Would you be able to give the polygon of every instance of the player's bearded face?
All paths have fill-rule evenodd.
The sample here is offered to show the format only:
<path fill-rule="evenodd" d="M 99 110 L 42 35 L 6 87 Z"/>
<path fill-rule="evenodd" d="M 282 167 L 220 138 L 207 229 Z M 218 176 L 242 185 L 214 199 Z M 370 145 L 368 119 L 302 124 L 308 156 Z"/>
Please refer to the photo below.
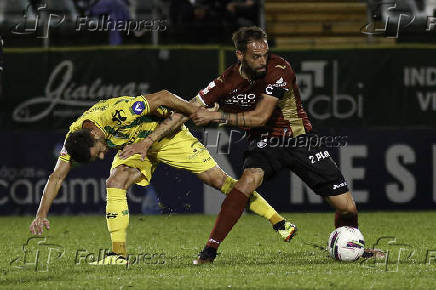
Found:
<path fill-rule="evenodd" d="M 266 41 L 252 41 L 247 44 L 247 49 L 243 56 L 241 63 L 243 72 L 252 79 L 257 79 L 265 77 L 267 73 L 267 67 L 268 53 L 269 51 L 267 42 Z"/>

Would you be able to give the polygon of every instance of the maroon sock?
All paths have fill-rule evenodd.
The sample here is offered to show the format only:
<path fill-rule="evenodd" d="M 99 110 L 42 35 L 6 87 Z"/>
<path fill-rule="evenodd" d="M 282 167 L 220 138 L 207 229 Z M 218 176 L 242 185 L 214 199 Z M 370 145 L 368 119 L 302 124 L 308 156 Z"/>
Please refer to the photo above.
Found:
<path fill-rule="evenodd" d="M 358 216 L 357 212 L 353 213 L 339 214 L 341 213 L 336 212 L 335 219 L 335 226 L 336 228 L 344 226 L 348 226 L 356 228 L 358 228 Z"/>
<path fill-rule="evenodd" d="M 245 207 L 248 201 L 248 197 L 240 191 L 234 187 L 222 203 L 221 210 L 218 216 L 214 227 L 210 235 L 206 246 L 211 247 L 218 248 L 220 244 L 225 238 L 232 228 L 236 223 L 242 214 Z"/>

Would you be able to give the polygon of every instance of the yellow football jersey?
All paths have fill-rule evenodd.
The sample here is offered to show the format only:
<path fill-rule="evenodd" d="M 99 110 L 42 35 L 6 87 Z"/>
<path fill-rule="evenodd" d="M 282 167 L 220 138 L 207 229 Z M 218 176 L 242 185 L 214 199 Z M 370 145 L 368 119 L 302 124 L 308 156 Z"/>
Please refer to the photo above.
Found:
<path fill-rule="evenodd" d="M 72 123 L 66 137 L 73 132 L 82 128 L 83 122 L 88 120 L 94 123 L 98 128 L 102 130 L 105 135 L 106 142 L 109 148 L 116 149 L 121 149 L 124 145 L 133 143 L 138 139 L 142 139 L 149 135 L 159 124 L 159 123 L 169 115 L 170 111 L 164 107 L 160 107 L 151 115 L 149 104 L 144 96 L 130 97 L 129 95 L 100 101 L 82 114 L 76 121 Z M 63 147 L 59 158 L 65 161 L 70 161 L 71 157 Z"/>

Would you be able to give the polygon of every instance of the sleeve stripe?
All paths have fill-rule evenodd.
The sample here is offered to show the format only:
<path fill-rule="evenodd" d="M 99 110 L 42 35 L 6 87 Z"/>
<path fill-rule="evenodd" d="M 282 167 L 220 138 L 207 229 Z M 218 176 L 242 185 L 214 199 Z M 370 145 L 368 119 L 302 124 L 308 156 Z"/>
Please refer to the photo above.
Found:
<path fill-rule="evenodd" d="M 208 106 L 207 105 L 198 93 L 195 98 L 199 100 L 204 106 Z"/>
<path fill-rule="evenodd" d="M 67 156 L 59 156 L 58 158 L 63 161 L 68 162 L 72 161 L 71 160 L 71 158 L 68 154 L 68 158 Z"/>

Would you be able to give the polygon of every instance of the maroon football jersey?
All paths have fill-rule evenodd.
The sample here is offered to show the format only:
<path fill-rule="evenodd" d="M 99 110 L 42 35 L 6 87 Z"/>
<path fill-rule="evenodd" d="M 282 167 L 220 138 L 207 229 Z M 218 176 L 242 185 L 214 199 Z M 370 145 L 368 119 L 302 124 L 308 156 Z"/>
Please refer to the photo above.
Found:
<path fill-rule="evenodd" d="M 240 62 L 231 66 L 220 76 L 214 80 L 205 88 L 199 92 L 197 96 L 203 101 L 206 106 L 213 106 L 216 101 L 220 105 L 221 111 L 233 113 L 254 110 L 257 103 L 260 99 L 262 94 L 266 94 L 279 98 L 277 105 L 264 127 L 258 128 L 251 128 L 249 131 L 251 138 L 258 138 L 261 136 L 283 136 L 294 137 L 311 131 L 312 127 L 307 115 L 302 106 L 298 87 L 297 87 L 295 74 L 288 62 L 279 56 L 273 54 L 268 58 L 267 69 L 267 73 L 264 78 L 251 81 L 243 78 L 240 73 Z"/>

